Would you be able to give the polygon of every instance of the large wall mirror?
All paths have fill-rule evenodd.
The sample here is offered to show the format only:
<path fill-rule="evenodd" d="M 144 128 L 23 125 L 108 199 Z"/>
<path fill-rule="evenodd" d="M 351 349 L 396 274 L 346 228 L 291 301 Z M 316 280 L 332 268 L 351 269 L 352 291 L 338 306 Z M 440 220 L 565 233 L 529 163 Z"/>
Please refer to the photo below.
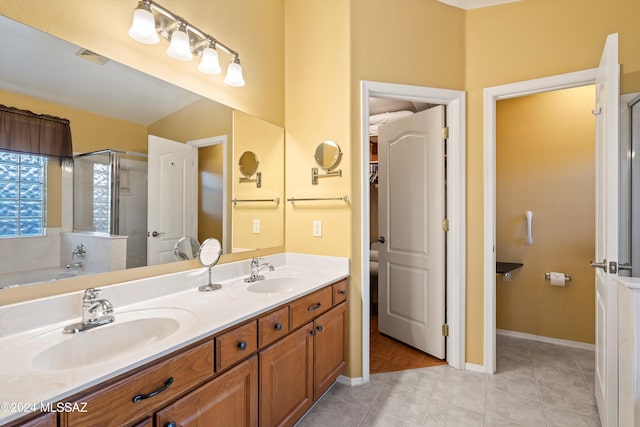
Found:
<path fill-rule="evenodd" d="M 150 265 L 147 250 L 149 239 L 167 240 L 168 256 L 158 258 L 158 262 L 177 262 L 173 249 L 179 238 L 186 236 L 202 241 L 213 237 L 222 242 L 222 253 L 277 247 L 284 244 L 284 210 L 281 204 L 246 203 L 241 206 L 231 202 L 235 198 L 281 198 L 284 191 L 284 129 L 162 81 L 0 15 L 0 56 L 6 60 L 0 61 L 0 95 L 3 105 L 70 119 L 75 158 L 73 168 L 51 164 L 46 167 L 46 237 L 0 237 L 0 287 L 40 282 L 82 275 Z M 162 167 L 149 154 L 149 135 L 190 147 L 197 159 L 196 180 L 189 188 L 194 200 L 193 215 L 181 207 L 170 213 L 171 222 L 166 229 L 147 227 L 149 199 L 153 194 L 172 195 L 174 182 L 168 179 L 168 187 L 158 187 L 149 170 Z M 262 188 L 251 188 L 251 194 L 243 194 L 238 187 L 237 156 L 250 149 L 259 156 L 265 184 Z M 178 211 L 184 216 L 197 218 L 191 227 L 169 232 Z M 87 251 L 80 257 L 73 249 L 83 244 Z M 117 237 L 110 227 L 117 221 Z M 179 205 L 169 197 L 167 205 Z M 2 196 L 0 192 L 0 218 L 2 214 Z M 259 232 L 252 226 L 261 223 Z"/>

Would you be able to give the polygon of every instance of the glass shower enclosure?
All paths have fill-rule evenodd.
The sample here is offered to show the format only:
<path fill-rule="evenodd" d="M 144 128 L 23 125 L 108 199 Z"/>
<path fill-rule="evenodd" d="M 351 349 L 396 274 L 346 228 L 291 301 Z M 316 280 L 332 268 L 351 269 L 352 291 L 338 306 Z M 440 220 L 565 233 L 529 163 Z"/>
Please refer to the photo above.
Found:
<path fill-rule="evenodd" d="M 74 156 L 73 191 L 73 230 L 79 232 L 91 232 L 104 233 L 114 236 L 127 236 L 127 251 L 126 264 L 127 268 L 145 266 L 147 262 L 147 155 L 145 154 L 107 149 Z"/>

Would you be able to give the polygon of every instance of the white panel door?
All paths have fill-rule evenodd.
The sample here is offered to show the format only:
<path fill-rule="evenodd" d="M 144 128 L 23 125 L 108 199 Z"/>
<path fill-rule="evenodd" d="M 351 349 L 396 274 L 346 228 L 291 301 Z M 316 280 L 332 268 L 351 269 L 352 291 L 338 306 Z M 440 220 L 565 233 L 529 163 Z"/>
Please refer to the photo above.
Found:
<path fill-rule="evenodd" d="M 379 251 L 379 331 L 441 359 L 445 357 L 445 339 L 442 335 L 445 307 L 445 234 L 442 229 L 442 221 L 445 217 L 444 168 L 444 143 L 442 136 L 445 115 L 443 106 L 438 106 L 380 127 L 378 140 L 379 150 L 379 233 L 385 240 Z"/>
<path fill-rule="evenodd" d="M 186 236 L 197 238 L 197 148 L 187 144 L 173 141 L 155 136 L 149 134 L 148 141 L 148 190 L 147 257 L 148 265 L 160 264 L 175 261 L 174 248 L 176 243 L 181 237 Z"/>
<path fill-rule="evenodd" d="M 604 427 L 618 426 L 618 362 L 617 311 L 617 286 L 613 279 L 617 272 L 615 267 L 618 257 L 618 194 L 619 100 L 618 34 L 612 34 L 607 37 L 596 79 L 596 255 L 596 262 L 591 265 L 595 267 L 596 303 L 596 353 L 595 392 L 601 423 Z"/>

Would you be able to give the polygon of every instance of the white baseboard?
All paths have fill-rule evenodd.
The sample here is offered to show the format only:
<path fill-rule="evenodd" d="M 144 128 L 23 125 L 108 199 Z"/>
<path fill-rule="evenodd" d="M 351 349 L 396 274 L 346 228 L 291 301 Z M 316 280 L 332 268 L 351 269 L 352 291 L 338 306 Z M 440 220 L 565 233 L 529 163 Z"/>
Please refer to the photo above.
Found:
<path fill-rule="evenodd" d="M 484 365 L 479 365 L 470 363 L 466 363 L 465 365 L 465 369 L 468 370 L 478 372 L 485 373 L 485 369 Z"/>
<path fill-rule="evenodd" d="M 586 343 L 568 340 L 554 338 L 541 336 L 525 333 L 500 329 L 496 329 L 496 334 L 511 337 L 531 340 L 541 342 L 588 350 L 595 351 L 595 345 Z"/>
<path fill-rule="evenodd" d="M 341 375 L 335 380 L 339 383 L 351 386 L 357 386 L 365 384 L 362 377 L 357 377 L 353 378 L 342 375 Z"/>

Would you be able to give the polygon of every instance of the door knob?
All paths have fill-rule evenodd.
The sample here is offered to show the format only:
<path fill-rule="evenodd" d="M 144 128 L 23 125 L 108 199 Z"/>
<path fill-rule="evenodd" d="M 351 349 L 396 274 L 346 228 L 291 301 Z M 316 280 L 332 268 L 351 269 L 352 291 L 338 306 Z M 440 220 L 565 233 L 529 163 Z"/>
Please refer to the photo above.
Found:
<path fill-rule="evenodd" d="M 606 271 L 607 267 L 607 263 L 606 259 L 601 262 L 591 261 L 589 263 L 591 267 L 596 268 L 600 268 Z"/>
<path fill-rule="evenodd" d="M 151 234 L 152 237 L 157 237 L 161 236 L 165 234 L 164 232 L 153 231 Z"/>
<path fill-rule="evenodd" d="M 380 236 L 377 240 L 379 241 L 377 242 L 384 243 L 385 243 L 385 238 L 384 236 Z"/>

